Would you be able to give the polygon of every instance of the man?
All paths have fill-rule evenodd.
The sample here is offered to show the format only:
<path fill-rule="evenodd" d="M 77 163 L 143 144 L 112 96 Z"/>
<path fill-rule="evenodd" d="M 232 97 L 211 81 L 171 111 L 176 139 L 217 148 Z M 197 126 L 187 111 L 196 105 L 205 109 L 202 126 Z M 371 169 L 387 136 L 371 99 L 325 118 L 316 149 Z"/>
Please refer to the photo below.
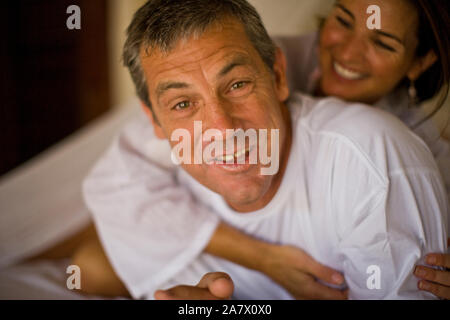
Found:
<path fill-rule="evenodd" d="M 322 263 L 344 273 L 351 298 L 423 298 L 431 296 L 418 290 L 412 272 L 415 263 L 426 253 L 446 250 L 445 217 L 448 208 L 445 191 L 433 158 L 424 144 L 397 120 L 382 112 L 359 105 L 348 105 L 336 99 L 315 100 L 298 94 L 286 103 L 289 93 L 286 82 L 284 57 L 280 51 L 276 51 L 253 8 L 243 0 L 215 1 L 150 1 L 138 11 L 129 29 L 125 57 L 147 116 L 157 137 L 168 140 L 175 150 L 179 143 L 191 140 L 179 155 L 185 159 L 176 173 L 179 184 L 191 192 L 196 200 L 203 203 L 212 212 L 199 214 L 208 222 L 199 228 L 185 226 L 199 232 L 198 240 L 209 236 L 217 217 L 253 236 L 271 242 L 301 247 Z M 134 214 L 107 215 L 111 205 L 107 198 L 116 195 L 127 203 L 148 195 L 130 185 L 129 181 L 140 179 L 143 170 L 148 170 L 143 159 L 111 157 L 119 149 L 112 147 L 108 163 L 100 162 L 85 185 L 86 200 L 93 213 L 100 237 L 115 269 L 134 297 L 151 297 L 157 288 L 169 288 L 183 283 L 194 284 L 207 272 L 222 271 L 234 279 L 234 298 L 287 299 L 292 298 L 285 290 L 260 273 L 201 252 L 203 241 L 191 244 L 168 264 L 166 254 L 174 246 L 185 247 L 183 243 L 144 243 L 149 217 L 139 207 Z M 205 161 L 194 160 L 198 150 L 206 150 L 213 143 L 226 144 L 232 137 L 229 130 L 268 130 L 267 139 L 216 154 Z M 225 274 L 207 274 L 197 287 L 176 287 L 175 291 L 205 289 L 217 297 L 227 297 L 233 287 Z M 252 153 L 265 148 L 270 159 L 279 159 L 279 169 L 272 175 L 261 174 L 267 163 L 249 161 Z M 144 267 L 149 263 L 145 253 L 150 245 L 161 248 L 150 262 L 160 269 L 153 275 Z M 199 138 L 195 124 L 200 122 L 202 132 L 215 129 L 215 140 Z M 172 139 L 179 129 L 190 134 L 181 140 Z M 171 211 L 158 214 L 161 219 L 172 219 Z M 128 175 L 107 178 L 119 169 Z M 133 135 L 151 130 L 147 123 Z M 162 298 L 174 291 L 158 291 L 157 297 Z M 139 146 L 126 145 L 131 154 Z M 240 155 L 244 155 L 245 163 L 238 163 Z M 151 232 L 172 232 L 155 228 Z M 117 194 L 108 190 L 121 190 Z"/>

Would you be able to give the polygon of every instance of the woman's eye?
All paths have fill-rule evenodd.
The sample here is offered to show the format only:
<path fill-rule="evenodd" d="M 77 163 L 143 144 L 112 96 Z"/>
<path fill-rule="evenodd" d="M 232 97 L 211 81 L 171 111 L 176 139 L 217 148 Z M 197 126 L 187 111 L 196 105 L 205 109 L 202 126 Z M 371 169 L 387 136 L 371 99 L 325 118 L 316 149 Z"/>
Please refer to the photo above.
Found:
<path fill-rule="evenodd" d="M 338 16 L 336 18 L 339 23 L 346 28 L 351 28 L 351 23 L 342 18 Z"/>
<path fill-rule="evenodd" d="M 387 50 L 392 52 L 396 52 L 396 50 L 395 49 L 379 40 L 375 40 L 375 44 L 380 47 Z"/>
<path fill-rule="evenodd" d="M 172 109 L 176 110 L 180 110 L 185 109 L 189 107 L 190 107 L 191 103 L 188 101 L 184 101 L 182 102 L 181 102 L 175 105 Z"/>
<path fill-rule="evenodd" d="M 234 83 L 231 87 L 231 90 L 234 90 L 242 88 L 246 85 L 246 82 L 242 81 Z"/>

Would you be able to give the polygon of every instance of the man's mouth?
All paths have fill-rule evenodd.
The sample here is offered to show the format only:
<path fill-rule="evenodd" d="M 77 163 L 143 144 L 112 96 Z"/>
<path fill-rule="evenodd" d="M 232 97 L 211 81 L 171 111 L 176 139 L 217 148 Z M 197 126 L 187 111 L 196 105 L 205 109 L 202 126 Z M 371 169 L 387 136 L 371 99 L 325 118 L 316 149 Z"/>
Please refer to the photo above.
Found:
<path fill-rule="evenodd" d="M 213 159 L 213 162 L 217 164 L 229 164 L 231 165 L 241 163 L 239 164 L 244 164 L 247 160 L 249 156 L 250 152 L 252 148 L 248 147 L 239 150 L 234 153 L 235 154 L 220 155 Z"/>
<path fill-rule="evenodd" d="M 347 80 L 359 80 L 365 77 L 365 74 L 352 70 L 351 70 L 347 68 L 335 61 L 333 64 L 333 68 L 337 75 Z"/>

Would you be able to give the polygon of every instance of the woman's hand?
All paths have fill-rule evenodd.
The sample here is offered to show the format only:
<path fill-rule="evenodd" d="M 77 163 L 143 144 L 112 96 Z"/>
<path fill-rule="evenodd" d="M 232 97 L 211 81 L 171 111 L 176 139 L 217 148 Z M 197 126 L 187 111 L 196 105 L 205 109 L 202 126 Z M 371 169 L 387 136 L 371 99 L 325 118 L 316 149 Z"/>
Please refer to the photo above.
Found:
<path fill-rule="evenodd" d="M 446 268 L 446 271 L 441 271 L 431 268 L 423 266 L 417 266 L 415 269 L 414 274 L 421 279 L 418 283 L 418 289 L 430 292 L 440 298 L 446 299 L 450 299 L 450 254 L 430 254 L 426 256 L 426 263 L 433 266 L 437 266 Z"/>
<path fill-rule="evenodd" d="M 302 250 L 293 246 L 284 246 L 272 245 L 267 251 L 266 257 L 260 270 L 286 289 L 295 299 L 328 299 L 339 300 L 346 299 L 349 292 L 331 288 L 316 281 L 319 279 L 325 282 L 335 285 L 343 285 L 344 279 L 342 275 L 336 271 L 317 262 Z"/>

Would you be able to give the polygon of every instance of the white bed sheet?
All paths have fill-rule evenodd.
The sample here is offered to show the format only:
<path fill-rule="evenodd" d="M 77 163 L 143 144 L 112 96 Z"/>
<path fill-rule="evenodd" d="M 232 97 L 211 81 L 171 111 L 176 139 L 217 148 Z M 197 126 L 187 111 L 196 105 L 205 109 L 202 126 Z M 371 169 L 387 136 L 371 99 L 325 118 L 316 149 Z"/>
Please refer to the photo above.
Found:
<path fill-rule="evenodd" d="M 59 260 L 43 260 L 25 263 L 20 264 L 4 268 L 0 271 L 0 300 L 75 300 L 98 299 L 107 299 L 104 297 L 82 294 L 79 290 L 75 289 L 72 290 L 68 289 L 66 283 L 70 275 L 65 272 L 70 263 L 69 259 L 63 259 Z M 117 299 L 125 299 L 118 296 Z"/>
<path fill-rule="evenodd" d="M 139 103 L 137 99 L 133 99 L 126 106 L 112 110 L 99 119 L 20 167 L 0 178 L 0 269 L 10 266 L 53 246 L 71 235 L 76 233 L 89 224 L 91 218 L 82 198 L 81 187 L 82 181 L 96 161 L 108 146 L 113 137 L 129 119 L 139 114 Z"/>
<path fill-rule="evenodd" d="M 66 285 L 68 260 L 44 260 L 24 263 L 20 262 L 51 247 L 90 224 L 91 218 L 82 198 L 81 189 L 82 181 L 96 161 L 108 146 L 113 137 L 126 122 L 139 114 L 139 104 L 137 99 L 133 99 L 127 105 L 113 110 L 40 155 L 4 176 L 0 180 L 0 299 L 105 299 L 101 297 L 84 295 L 76 290 L 69 290 Z"/>

